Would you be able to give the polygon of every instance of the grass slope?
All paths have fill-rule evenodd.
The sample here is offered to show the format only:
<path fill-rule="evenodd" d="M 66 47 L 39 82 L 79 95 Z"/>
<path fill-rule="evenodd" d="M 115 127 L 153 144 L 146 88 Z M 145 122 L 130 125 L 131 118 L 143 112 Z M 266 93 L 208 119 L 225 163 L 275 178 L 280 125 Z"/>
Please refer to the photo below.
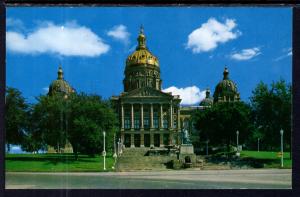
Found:
<path fill-rule="evenodd" d="M 94 157 L 89 157 L 85 155 L 79 155 L 77 162 L 72 154 L 6 154 L 5 159 L 5 168 L 7 172 L 15 172 L 19 171 L 26 172 L 99 172 L 103 171 L 103 157 L 98 155 Z M 114 160 L 110 154 L 106 158 L 106 167 L 107 171 L 113 171 L 112 167 L 114 163 Z"/>
<path fill-rule="evenodd" d="M 275 152 L 259 151 L 261 152 L 253 151 L 242 151 L 241 154 L 241 158 L 248 158 L 253 159 L 259 162 L 263 163 L 265 168 L 279 168 L 281 164 L 281 158 L 277 156 L 277 153 L 279 152 Z M 284 167 L 282 168 L 292 168 L 292 161 L 290 158 L 290 153 L 288 152 L 284 152 Z"/>

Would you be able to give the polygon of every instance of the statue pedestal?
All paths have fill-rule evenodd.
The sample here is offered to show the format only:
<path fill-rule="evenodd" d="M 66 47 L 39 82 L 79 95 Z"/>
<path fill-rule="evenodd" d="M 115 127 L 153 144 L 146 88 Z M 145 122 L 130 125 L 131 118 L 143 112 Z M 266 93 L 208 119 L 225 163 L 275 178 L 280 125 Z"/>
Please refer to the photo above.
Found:
<path fill-rule="evenodd" d="M 193 145 L 189 144 L 181 144 L 180 147 L 180 154 L 194 154 L 194 149 Z"/>
<path fill-rule="evenodd" d="M 181 144 L 180 146 L 179 159 L 181 162 L 186 164 L 187 163 L 196 163 L 196 155 L 194 153 L 194 148 L 192 144 Z"/>

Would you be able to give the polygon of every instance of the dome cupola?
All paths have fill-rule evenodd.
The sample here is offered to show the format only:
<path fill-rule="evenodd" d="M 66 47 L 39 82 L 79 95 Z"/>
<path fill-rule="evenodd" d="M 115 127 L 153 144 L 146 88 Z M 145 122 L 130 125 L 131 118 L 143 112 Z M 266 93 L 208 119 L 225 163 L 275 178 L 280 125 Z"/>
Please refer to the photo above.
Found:
<path fill-rule="evenodd" d="M 123 81 L 124 87 L 124 92 L 128 92 L 138 88 L 149 87 L 153 88 L 157 90 L 161 90 L 161 84 L 162 82 L 160 78 L 160 69 L 158 59 L 147 49 L 146 44 L 146 37 L 144 33 L 144 28 L 141 26 L 137 40 L 138 44 L 135 51 L 129 55 L 126 61 L 126 65 L 124 75 L 125 73 L 125 77 Z"/>
<path fill-rule="evenodd" d="M 126 61 L 126 66 L 133 66 L 142 65 L 159 67 L 159 62 L 157 58 L 147 49 L 146 44 L 146 37 L 144 34 L 144 28 L 141 26 L 139 34 L 137 39 L 138 43 L 138 44 L 135 51 L 130 55 L 128 57 Z"/>
<path fill-rule="evenodd" d="M 223 73 L 223 80 L 218 83 L 215 89 L 214 96 L 213 94 L 214 99 L 214 103 L 221 102 L 239 101 L 240 99 L 240 95 L 237 89 L 237 85 L 231 80 L 229 78 L 229 71 L 226 66 Z"/>
<path fill-rule="evenodd" d="M 207 107 L 209 107 L 213 105 L 213 100 L 210 96 L 210 91 L 208 87 L 206 90 L 206 98 L 204 99 L 200 102 L 200 106 Z"/>
<path fill-rule="evenodd" d="M 57 73 L 58 75 L 57 80 L 55 80 L 50 84 L 49 89 L 48 95 L 51 96 L 57 94 L 68 95 L 75 92 L 75 90 L 70 86 L 68 82 L 64 80 L 63 75 L 63 71 L 61 67 L 60 65 Z"/>

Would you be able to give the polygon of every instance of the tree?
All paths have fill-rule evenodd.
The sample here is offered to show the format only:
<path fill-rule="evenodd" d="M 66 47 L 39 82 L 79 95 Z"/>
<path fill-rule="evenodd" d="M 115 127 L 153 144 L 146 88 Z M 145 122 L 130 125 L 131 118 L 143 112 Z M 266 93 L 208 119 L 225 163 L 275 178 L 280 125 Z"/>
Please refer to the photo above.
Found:
<path fill-rule="evenodd" d="M 255 127 L 259 132 L 262 138 L 263 142 L 264 148 L 268 150 L 278 150 L 280 147 L 280 135 L 279 133 L 280 129 L 284 129 L 284 142 L 287 146 L 285 148 L 291 148 L 291 90 L 291 85 L 286 83 L 284 80 L 280 80 L 277 82 L 273 82 L 270 87 L 262 82 L 260 82 L 254 90 L 251 98 L 252 116 L 253 122 Z"/>
<path fill-rule="evenodd" d="M 28 124 L 28 111 L 29 107 L 25 100 L 25 99 L 20 91 L 16 89 L 11 87 L 7 87 L 6 89 L 5 100 L 5 120 L 6 138 L 7 150 L 10 151 L 10 147 L 9 144 L 21 144 L 23 141 L 26 134 L 26 128 Z"/>
<path fill-rule="evenodd" d="M 103 148 L 103 139 L 102 132 L 106 130 L 106 144 L 107 150 L 111 150 L 113 146 L 113 135 L 116 130 L 117 118 L 108 101 L 103 101 L 100 96 L 94 95 L 87 95 L 82 93 L 80 94 L 72 94 L 67 97 L 59 94 L 50 96 L 42 96 L 38 97 L 38 103 L 33 106 L 31 117 L 32 126 L 30 130 L 30 136 L 28 136 L 28 142 L 24 148 L 31 150 L 35 149 L 35 147 L 43 147 L 47 145 L 54 147 L 59 151 L 69 141 L 72 146 L 75 158 L 78 159 L 78 153 L 87 154 L 91 156 L 101 152 Z"/>
<path fill-rule="evenodd" d="M 82 93 L 78 95 L 74 95 L 70 98 L 69 103 L 68 119 L 69 121 L 68 138 L 73 148 L 74 154 L 76 159 L 79 152 L 85 154 L 93 156 L 103 150 L 103 131 L 107 132 L 106 133 L 106 146 L 107 150 L 112 150 L 113 146 L 113 135 L 116 131 L 117 125 L 117 117 L 113 110 L 109 104 L 109 102 L 102 101 L 101 97 L 94 95 L 87 95 Z"/>
<path fill-rule="evenodd" d="M 42 143 L 40 144 L 49 145 L 55 148 L 59 153 L 61 148 L 65 146 L 67 141 L 67 137 L 66 124 L 67 120 L 65 114 L 66 116 L 66 99 L 62 95 L 58 95 L 48 96 L 42 95 L 37 98 L 38 101 L 33 107 L 31 115 L 31 126 L 30 131 L 31 137 L 27 139 L 36 140 L 35 144 Z"/>
<path fill-rule="evenodd" d="M 240 142 L 244 142 L 248 136 L 251 125 L 250 118 L 250 107 L 246 104 L 242 102 L 225 102 L 223 103 L 218 103 L 214 104 L 211 108 L 208 108 L 202 111 L 199 111 L 194 115 L 195 127 L 199 131 L 200 139 L 209 140 L 211 145 L 219 147 L 225 145 L 226 145 L 228 151 L 230 151 L 230 145 L 236 145 L 236 131 L 239 130 L 239 138 Z"/>

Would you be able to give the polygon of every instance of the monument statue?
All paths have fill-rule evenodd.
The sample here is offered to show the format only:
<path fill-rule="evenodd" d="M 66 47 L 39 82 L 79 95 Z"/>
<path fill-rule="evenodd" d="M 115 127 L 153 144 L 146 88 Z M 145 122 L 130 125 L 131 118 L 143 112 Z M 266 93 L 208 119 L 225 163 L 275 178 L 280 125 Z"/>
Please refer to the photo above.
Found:
<path fill-rule="evenodd" d="M 182 144 L 191 144 L 191 142 L 188 131 L 187 129 L 183 129 L 182 132 Z"/>

